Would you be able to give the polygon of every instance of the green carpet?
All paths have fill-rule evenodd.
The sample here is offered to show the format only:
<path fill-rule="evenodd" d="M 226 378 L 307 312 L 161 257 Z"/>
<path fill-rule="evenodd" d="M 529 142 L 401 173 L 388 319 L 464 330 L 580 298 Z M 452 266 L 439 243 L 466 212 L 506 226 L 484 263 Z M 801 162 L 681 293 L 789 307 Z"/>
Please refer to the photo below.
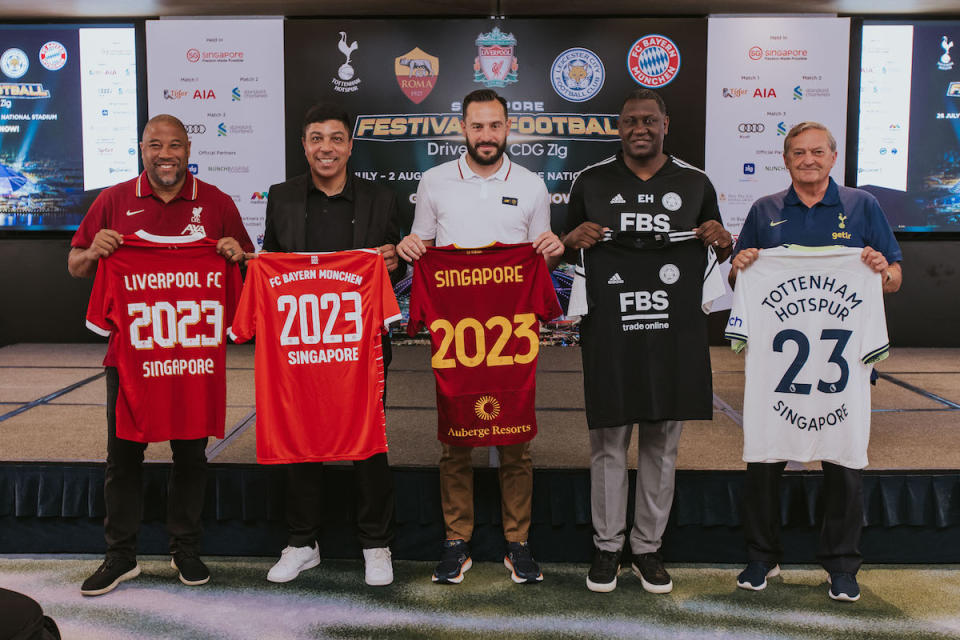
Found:
<path fill-rule="evenodd" d="M 790 566 L 762 592 L 747 592 L 734 587 L 739 567 L 693 565 L 669 566 L 676 587 L 670 595 L 656 596 L 643 591 L 637 578 L 623 570 L 617 590 L 609 594 L 593 594 L 584 587 L 586 566 L 563 564 L 544 565 L 545 581 L 538 586 L 514 585 L 502 564 L 477 563 L 460 586 L 441 586 L 430 583 L 431 563 L 395 562 L 395 584 L 381 589 L 364 586 L 360 561 L 326 561 L 286 585 L 272 585 L 264 579 L 273 559 L 225 558 L 208 560 L 213 577 L 209 585 L 191 588 L 179 584 L 166 556 L 141 558 L 142 575 L 103 597 L 80 597 L 78 584 L 99 565 L 100 557 L 43 555 L 0 557 L 0 585 L 32 596 L 56 620 L 66 639 L 157 638 L 207 639 L 338 638 L 447 638 L 459 640 L 481 638 L 808 638 L 813 639 L 908 638 L 960 638 L 960 566 L 867 566 L 859 575 L 863 596 L 856 604 L 841 604 L 828 599 L 824 571 L 810 566 Z"/>

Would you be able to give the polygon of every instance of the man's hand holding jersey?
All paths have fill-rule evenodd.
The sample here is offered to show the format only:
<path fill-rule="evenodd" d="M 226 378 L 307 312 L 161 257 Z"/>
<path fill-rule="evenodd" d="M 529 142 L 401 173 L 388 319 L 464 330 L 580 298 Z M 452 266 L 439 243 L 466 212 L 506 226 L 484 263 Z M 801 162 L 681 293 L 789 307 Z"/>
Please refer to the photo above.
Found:
<path fill-rule="evenodd" d="M 217 253 L 223 256 L 231 263 L 238 263 L 248 258 L 247 255 L 243 250 L 238 241 L 231 237 L 223 237 L 218 240 L 216 247 Z"/>
<path fill-rule="evenodd" d="M 387 244 L 377 247 L 377 250 L 383 258 L 388 271 L 392 273 L 398 268 L 399 262 L 396 246 L 392 244 Z"/>
<path fill-rule="evenodd" d="M 706 220 L 693 230 L 697 237 L 703 242 L 704 246 L 713 246 L 715 250 L 719 262 L 723 262 L 731 253 L 733 243 L 731 234 L 724 228 L 721 223 L 715 220 Z"/>

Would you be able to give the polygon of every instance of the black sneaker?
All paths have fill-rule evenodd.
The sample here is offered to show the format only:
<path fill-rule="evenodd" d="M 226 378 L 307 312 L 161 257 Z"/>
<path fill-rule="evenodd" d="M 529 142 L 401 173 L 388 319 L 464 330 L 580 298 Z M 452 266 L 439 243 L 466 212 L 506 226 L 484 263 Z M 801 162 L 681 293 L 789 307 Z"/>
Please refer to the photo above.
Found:
<path fill-rule="evenodd" d="M 456 540 L 445 540 L 442 547 L 441 559 L 436 567 L 432 578 L 433 582 L 445 584 L 458 584 L 463 581 L 464 573 L 472 567 L 472 562 L 468 543 L 460 538 Z"/>
<path fill-rule="evenodd" d="M 777 577 L 780 573 L 780 569 L 778 564 L 771 564 L 761 561 L 750 561 L 742 572 L 738 575 L 737 582 L 738 587 L 744 589 L 758 591 L 765 589 L 767 585 L 767 578 Z"/>
<path fill-rule="evenodd" d="M 205 584 L 209 581 L 210 577 L 209 570 L 196 553 L 191 551 L 177 551 L 172 554 L 171 563 L 171 567 L 179 572 L 179 579 L 184 585 L 191 586 L 197 586 Z"/>
<path fill-rule="evenodd" d="M 632 571 L 641 579 L 644 590 L 651 593 L 664 594 L 672 591 L 673 585 L 670 576 L 664 567 L 660 554 L 656 552 L 633 555 Z"/>
<path fill-rule="evenodd" d="M 507 542 L 507 553 L 504 558 L 504 564 L 511 572 L 511 579 L 518 584 L 533 584 L 544 580 L 539 564 L 533 558 L 527 542 Z"/>
<path fill-rule="evenodd" d="M 854 602 L 860 599 L 860 589 L 854 573 L 829 573 L 828 581 L 831 586 L 829 590 L 829 595 L 832 599 L 845 602 Z"/>
<path fill-rule="evenodd" d="M 108 556 L 96 571 L 82 583 L 81 594 L 85 596 L 96 596 L 105 594 L 116 588 L 121 582 L 135 578 L 141 573 L 141 569 L 135 560 L 127 560 L 120 558 Z"/>
<path fill-rule="evenodd" d="M 616 587 L 620 569 L 621 551 L 604 551 L 596 548 L 592 564 L 586 580 L 587 589 L 596 592 L 605 593 L 613 591 Z"/>

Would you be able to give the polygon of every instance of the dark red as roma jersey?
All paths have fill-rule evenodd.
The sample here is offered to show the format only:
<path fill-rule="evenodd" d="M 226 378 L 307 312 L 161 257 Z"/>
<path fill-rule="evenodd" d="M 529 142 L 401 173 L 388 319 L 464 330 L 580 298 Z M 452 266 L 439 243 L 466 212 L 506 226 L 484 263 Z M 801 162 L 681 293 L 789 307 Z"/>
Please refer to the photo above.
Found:
<path fill-rule="evenodd" d="M 241 343 L 257 335 L 255 362 L 257 460 L 265 464 L 365 459 L 387 450 L 383 404 L 384 378 L 381 336 L 388 324 L 401 318 L 383 258 L 373 249 L 360 249 L 333 253 L 266 253 L 249 262 L 241 300 L 232 325 L 231 337 Z"/>
<path fill-rule="evenodd" d="M 506 445 L 527 441 L 536 436 L 535 399 L 535 378 L 540 322 L 550 320 L 562 314 L 544 258 L 537 254 L 530 243 L 505 245 L 500 243 L 484 248 L 431 247 L 416 263 L 411 291 L 408 332 L 412 337 L 424 324 L 430 328 L 438 408 L 438 438 L 445 443 L 462 446 Z"/>
<path fill-rule="evenodd" d="M 109 257 L 100 259 L 87 311 L 87 327 L 110 338 L 120 383 L 116 409 L 116 436 L 141 443 L 224 435 L 226 396 L 225 367 L 225 336 L 242 288 L 239 268 L 216 253 L 216 241 L 199 236 L 156 236 L 141 232 L 123 237 L 124 243 Z"/>

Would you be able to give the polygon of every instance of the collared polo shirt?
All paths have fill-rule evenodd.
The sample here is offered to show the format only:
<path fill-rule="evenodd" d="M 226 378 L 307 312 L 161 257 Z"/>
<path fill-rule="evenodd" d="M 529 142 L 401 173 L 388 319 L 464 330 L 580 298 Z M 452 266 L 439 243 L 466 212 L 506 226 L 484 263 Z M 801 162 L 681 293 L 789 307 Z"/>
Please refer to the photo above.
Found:
<path fill-rule="evenodd" d="M 347 179 L 343 189 L 340 193 L 329 196 L 315 186 L 311 179 L 307 190 L 305 234 L 307 250 L 324 252 L 342 250 L 353 246 L 354 216 L 354 198 L 352 180 Z"/>
<path fill-rule="evenodd" d="M 423 239 L 434 239 L 437 246 L 455 244 L 462 247 L 486 246 L 495 242 L 516 243 L 533 241 L 542 233 L 550 229 L 550 198 L 543 180 L 537 175 L 514 163 L 504 153 L 502 165 L 496 173 L 486 178 L 480 177 L 470 169 L 464 153 L 459 159 L 436 166 L 425 172 L 418 187 L 413 232 Z"/>
<path fill-rule="evenodd" d="M 124 236 L 142 230 L 153 235 L 164 236 L 193 235 L 198 233 L 215 240 L 225 237 L 234 237 L 245 251 L 252 252 L 254 248 L 245 229 L 236 206 L 231 198 L 213 185 L 198 180 L 188 172 L 180 192 L 169 202 L 165 202 L 154 193 L 145 172 L 137 177 L 105 189 L 95 200 L 72 238 L 71 247 L 86 248 L 91 245 L 97 232 L 102 229 L 112 229 Z"/>
<path fill-rule="evenodd" d="M 902 261 L 902 253 L 885 215 L 875 197 L 866 191 L 837 185 L 831 177 L 827 189 L 821 201 L 808 208 L 800 199 L 792 185 L 786 190 L 760 198 L 751 207 L 737 241 L 733 256 L 746 247 L 763 249 L 789 244 L 808 246 L 825 246 L 870 247 L 881 252 L 890 263 Z"/>

